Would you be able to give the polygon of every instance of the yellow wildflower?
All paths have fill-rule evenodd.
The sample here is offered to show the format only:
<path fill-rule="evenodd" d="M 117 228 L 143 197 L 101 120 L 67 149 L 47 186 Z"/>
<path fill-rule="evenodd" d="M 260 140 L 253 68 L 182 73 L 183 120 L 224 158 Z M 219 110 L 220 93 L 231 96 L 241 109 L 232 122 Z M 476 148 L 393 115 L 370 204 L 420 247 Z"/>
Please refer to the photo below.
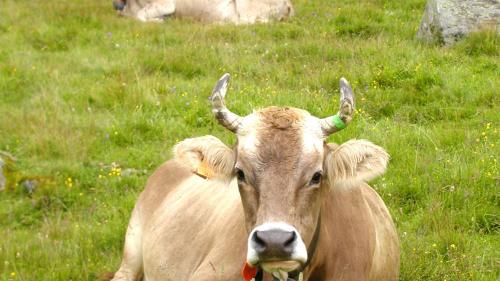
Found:
<path fill-rule="evenodd" d="M 65 183 L 68 187 L 72 187 L 73 185 L 73 181 L 71 177 L 68 177 L 65 182 Z"/>

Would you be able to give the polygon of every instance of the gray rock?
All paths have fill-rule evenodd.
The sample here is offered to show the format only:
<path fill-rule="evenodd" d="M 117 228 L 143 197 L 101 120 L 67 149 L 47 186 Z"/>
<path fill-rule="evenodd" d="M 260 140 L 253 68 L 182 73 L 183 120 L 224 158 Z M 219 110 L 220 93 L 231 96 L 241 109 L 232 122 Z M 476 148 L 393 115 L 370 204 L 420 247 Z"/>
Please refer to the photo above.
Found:
<path fill-rule="evenodd" d="M 0 157 L 0 191 L 4 190 L 6 185 L 6 178 L 3 171 L 5 164 L 5 163 L 1 156 Z"/>
<path fill-rule="evenodd" d="M 498 35 L 500 32 L 500 4 L 499 0 L 429 0 L 418 32 L 417 37 L 425 41 L 430 42 L 444 43 L 446 45 L 450 45 L 471 32 L 477 31 L 483 28 L 495 28 Z"/>
<path fill-rule="evenodd" d="M 32 194 L 34 193 L 38 185 L 38 181 L 36 180 L 30 179 L 32 180 L 23 180 L 21 184 L 24 189 L 27 193 Z"/>

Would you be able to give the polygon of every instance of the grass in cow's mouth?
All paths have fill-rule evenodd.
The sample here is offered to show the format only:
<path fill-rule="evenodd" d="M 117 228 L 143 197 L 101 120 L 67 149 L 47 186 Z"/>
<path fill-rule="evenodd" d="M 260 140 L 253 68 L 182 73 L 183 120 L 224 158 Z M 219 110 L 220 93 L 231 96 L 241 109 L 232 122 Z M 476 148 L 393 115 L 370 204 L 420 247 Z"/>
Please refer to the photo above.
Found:
<path fill-rule="evenodd" d="M 384 147 L 393 157 L 387 173 L 373 184 L 390 209 L 397 225 L 402 247 L 401 280 L 498 280 L 499 220 L 498 196 L 499 112 L 500 69 L 498 35 L 481 32 L 453 48 L 424 45 L 414 40 L 426 0 L 392 1 L 367 1 L 295 0 L 296 16 L 291 21 L 272 25 L 240 26 L 209 25 L 173 19 L 163 24 L 146 24 L 116 16 L 108 1 L 22 1 L 4 0 L 0 12 L 0 149 L 17 158 L 7 171 L 8 192 L 0 192 L 0 280 L 94 280 L 100 272 L 115 270 L 119 264 L 125 231 L 131 209 L 149 174 L 168 157 L 173 143 L 187 137 L 212 134 L 231 144 L 235 139 L 212 119 L 207 99 L 214 83 L 224 71 L 232 73 L 231 110 L 243 115 L 255 108 L 270 105 L 289 105 L 303 108 L 318 116 L 332 115 L 338 106 L 337 82 L 342 75 L 349 79 L 356 94 L 358 111 L 350 127 L 330 139 L 339 142 L 352 138 L 366 138 Z"/>

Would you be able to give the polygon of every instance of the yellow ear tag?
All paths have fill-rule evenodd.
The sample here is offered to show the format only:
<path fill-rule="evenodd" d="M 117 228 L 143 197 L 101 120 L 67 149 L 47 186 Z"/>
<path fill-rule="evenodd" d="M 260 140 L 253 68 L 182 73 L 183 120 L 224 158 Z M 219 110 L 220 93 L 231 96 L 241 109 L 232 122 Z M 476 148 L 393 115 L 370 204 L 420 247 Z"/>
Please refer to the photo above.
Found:
<path fill-rule="evenodd" d="M 205 162 L 201 162 L 201 163 L 198 167 L 196 173 L 200 176 L 204 178 L 210 179 L 211 178 L 214 176 L 214 172 L 213 171 Z"/>

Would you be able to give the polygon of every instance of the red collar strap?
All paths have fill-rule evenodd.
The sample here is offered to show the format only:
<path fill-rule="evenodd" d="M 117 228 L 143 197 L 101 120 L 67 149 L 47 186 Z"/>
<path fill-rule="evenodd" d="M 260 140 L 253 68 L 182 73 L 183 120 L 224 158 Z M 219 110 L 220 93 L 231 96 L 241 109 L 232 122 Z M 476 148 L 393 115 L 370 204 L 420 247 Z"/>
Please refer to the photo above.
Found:
<path fill-rule="evenodd" d="M 244 281 L 251 281 L 256 276 L 258 271 L 258 267 L 254 267 L 245 262 L 245 263 L 241 272 L 243 277 Z"/>

